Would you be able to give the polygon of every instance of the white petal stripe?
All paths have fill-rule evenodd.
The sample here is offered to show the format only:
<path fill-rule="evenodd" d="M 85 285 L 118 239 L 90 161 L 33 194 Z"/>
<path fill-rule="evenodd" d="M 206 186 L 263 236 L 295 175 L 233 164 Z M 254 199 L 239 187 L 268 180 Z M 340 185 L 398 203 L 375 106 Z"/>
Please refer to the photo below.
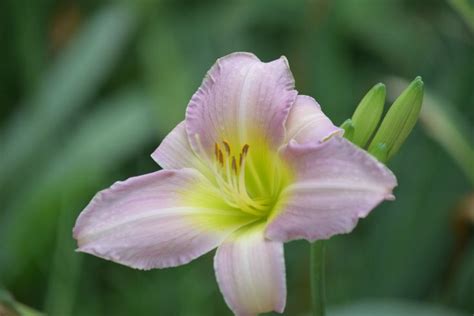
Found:
<path fill-rule="evenodd" d="M 253 148 L 253 144 L 250 133 L 257 133 L 270 146 L 277 148 L 283 143 L 285 132 L 284 122 L 286 121 L 289 111 L 296 98 L 297 93 L 294 87 L 294 80 L 285 57 L 266 63 L 260 61 L 255 55 L 248 53 L 234 53 L 219 59 L 209 71 L 201 86 L 191 99 L 186 112 L 186 128 L 190 144 L 194 151 L 202 156 L 212 157 L 215 143 L 220 143 L 225 140 L 240 148 L 247 143 Z"/>
<path fill-rule="evenodd" d="M 214 266 L 219 287 L 227 303 L 234 313 L 239 316 L 250 316 L 272 311 L 283 313 L 286 301 L 286 283 L 283 244 L 265 239 L 263 235 L 264 224 L 257 224 L 249 228 L 245 227 L 236 232 L 230 237 L 218 248 L 214 262 Z"/>

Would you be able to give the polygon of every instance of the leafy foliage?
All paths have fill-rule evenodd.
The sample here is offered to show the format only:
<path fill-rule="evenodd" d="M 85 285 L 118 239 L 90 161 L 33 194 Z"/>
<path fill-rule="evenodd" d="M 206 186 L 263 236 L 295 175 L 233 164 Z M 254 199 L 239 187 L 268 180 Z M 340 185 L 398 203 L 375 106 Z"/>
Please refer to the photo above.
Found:
<path fill-rule="evenodd" d="M 472 187 L 468 177 L 469 160 L 472 167 L 472 126 L 474 118 L 474 40 L 468 19 L 472 5 L 468 1 L 350 0 L 285 1 L 279 0 L 220 2 L 216 1 L 119 1 L 108 4 L 94 1 L 61 1 L 46 0 L 30 5 L 23 1 L 5 0 L 0 3 L 0 105 L 0 285 L 12 295 L 0 295 L 1 307 L 20 302 L 51 315 L 230 315 L 217 288 L 212 269 L 212 253 L 180 268 L 142 272 L 75 252 L 71 231 L 76 216 L 96 192 L 117 180 L 158 169 L 148 156 L 171 128 L 183 118 L 187 102 L 216 58 L 234 51 L 252 51 L 265 61 L 287 55 L 301 93 L 314 96 L 337 125 L 350 116 L 358 102 L 375 82 L 386 82 L 388 91 L 396 85 L 384 80 L 392 76 L 410 79 L 421 74 L 425 83 L 425 91 L 436 99 L 436 114 L 428 112 L 390 165 L 399 179 L 396 202 L 384 203 L 357 227 L 353 234 L 334 238 L 328 242 L 328 300 L 336 315 L 344 315 L 344 306 L 363 300 L 354 310 L 366 315 L 392 311 L 394 315 L 412 315 L 433 310 L 470 312 L 474 312 L 474 239 L 472 209 Z M 307 242 L 297 241 L 286 246 L 289 297 L 286 315 L 304 315 L 309 311 L 308 248 Z M 470 133 L 460 149 L 438 130 L 432 118 L 443 112 L 457 113 L 448 125 L 451 135 Z"/>

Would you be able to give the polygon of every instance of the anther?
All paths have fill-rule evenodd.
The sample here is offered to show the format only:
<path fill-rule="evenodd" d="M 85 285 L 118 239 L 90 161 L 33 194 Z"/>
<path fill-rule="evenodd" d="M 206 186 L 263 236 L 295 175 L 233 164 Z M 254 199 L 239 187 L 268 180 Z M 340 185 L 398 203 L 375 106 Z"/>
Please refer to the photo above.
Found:
<path fill-rule="evenodd" d="M 228 142 L 224 140 L 223 142 L 225 149 L 226 152 L 229 157 L 231 152 L 230 146 Z"/>
<path fill-rule="evenodd" d="M 235 156 L 233 156 L 232 159 L 232 168 L 236 175 L 237 175 L 237 168 Z"/>
<path fill-rule="evenodd" d="M 220 163 L 222 167 L 224 164 L 223 154 L 221 150 L 219 148 L 218 157 L 219 163 Z"/>
<path fill-rule="evenodd" d="M 242 149 L 242 153 L 244 156 L 247 155 L 249 149 L 249 145 L 247 144 L 245 144 Z"/>
<path fill-rule="evenodd" d="M 216 160 L 219 160 L 219 147 L 217 143 L 215 143 L 215 154 Z"/>

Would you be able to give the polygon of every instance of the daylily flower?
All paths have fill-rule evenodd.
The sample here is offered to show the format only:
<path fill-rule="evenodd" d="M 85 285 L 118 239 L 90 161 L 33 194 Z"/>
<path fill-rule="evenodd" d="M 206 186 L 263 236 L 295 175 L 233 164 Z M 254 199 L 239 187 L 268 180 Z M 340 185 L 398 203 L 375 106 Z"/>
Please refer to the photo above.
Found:
<path fill-rule="evenodd" d="M 396 179 L 389 169 L 362 150 L 341 137 L 342 130 L 332 124 L 313 98 L 296 94 L 293 77 L 285 57 L 266 64 L 250 53 L 236 53 L 220 58 L 210 70 L 188 105 L 185 118 L 163 141 L 151 157 L 164 169 L 116 183 L 112 187 L 98 193 L 79 216 L 74 231 L 80 251 L 139 269 L 166 268 L 185 264 L 217 247 L 214 264 L 218 285 L 228 305 L 236 315 L 253 315 L 270 311 L 283 312 L 286 301 L 286 287 L 283 243 L 295 239 L 317 240 L 352 231 L 359 219 L 364 217 L 383 200 L 393 198 L 392 190 L 396 185 Z"/>

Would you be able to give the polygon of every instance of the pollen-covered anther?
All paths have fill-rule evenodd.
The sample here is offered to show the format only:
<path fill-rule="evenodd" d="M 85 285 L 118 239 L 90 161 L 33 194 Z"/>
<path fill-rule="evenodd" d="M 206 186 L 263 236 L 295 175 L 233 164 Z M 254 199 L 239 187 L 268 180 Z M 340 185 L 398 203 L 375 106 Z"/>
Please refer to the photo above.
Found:
<path fill-rule="evenodd" d="M 221 150 L 219 150 L 218 156 L 218 160 L 221 166 L 223 167 L 224 165 L 224 161 L 223 154 Z"/>
<path fill-rule="evenodd" d="M 245 144 L 242 149 L 242 153 L 243 155 L 247 155 L 249 149 L 249 145 L 247 144 Z"/>
<path fill-rule="evenodd" d="M 238 173 L 237 165 L 236 160 L 234 155 L 232 158 L 232 169 L 234 172 L 236 176 Z"/>
<path fill-rule="evenodd" d="M 228 164 L 232 171 L 237 175 L 242 171 L 242 167 L 244 164 L 245 159 L 248 154 L 249 148 L 249 144 L 244 144 L 238 156 L 240 158 L 236 159 L 237 155 L 232 155 L 232 150 L 230 145 L 226 140 L 222 141 L 223 149 L 221 147 L 218 142 L 214 144 L 214 150 L 215 160 L 219 163 L 221 167 L 223 167 Z"/>
<path fill-rule="evenodd" d="M 220 149 L 218 144 L 216 142 L 215 144 L 214 151 L 216 160 L 219 160 L 219 153 Z"/>
<path fill-rule="evenodd" d="M 224 140 L 223 142 L 225 150 L 228 156 L 230 156 L 231 152 L 230 146 L 228 142 Z"/>
<path fill-rule="evenodd" d="M 232 207 L 238 208 L 244 212 L 258 216 L 262 216 L 267 208 L 267 201 L 260 199 L 252 198 L 248 191 L 245 178 L 246 160 L 249 150 L 249 145 L 245 143 L 238 155 L 233 155 L 232 149 L 230 145 L 227 141 L 222 141 L 222 145 L 215 143 L 214 148 L 216 163 L 215 175 L 218 186 L 223 195 L 225 201 Z"/>

